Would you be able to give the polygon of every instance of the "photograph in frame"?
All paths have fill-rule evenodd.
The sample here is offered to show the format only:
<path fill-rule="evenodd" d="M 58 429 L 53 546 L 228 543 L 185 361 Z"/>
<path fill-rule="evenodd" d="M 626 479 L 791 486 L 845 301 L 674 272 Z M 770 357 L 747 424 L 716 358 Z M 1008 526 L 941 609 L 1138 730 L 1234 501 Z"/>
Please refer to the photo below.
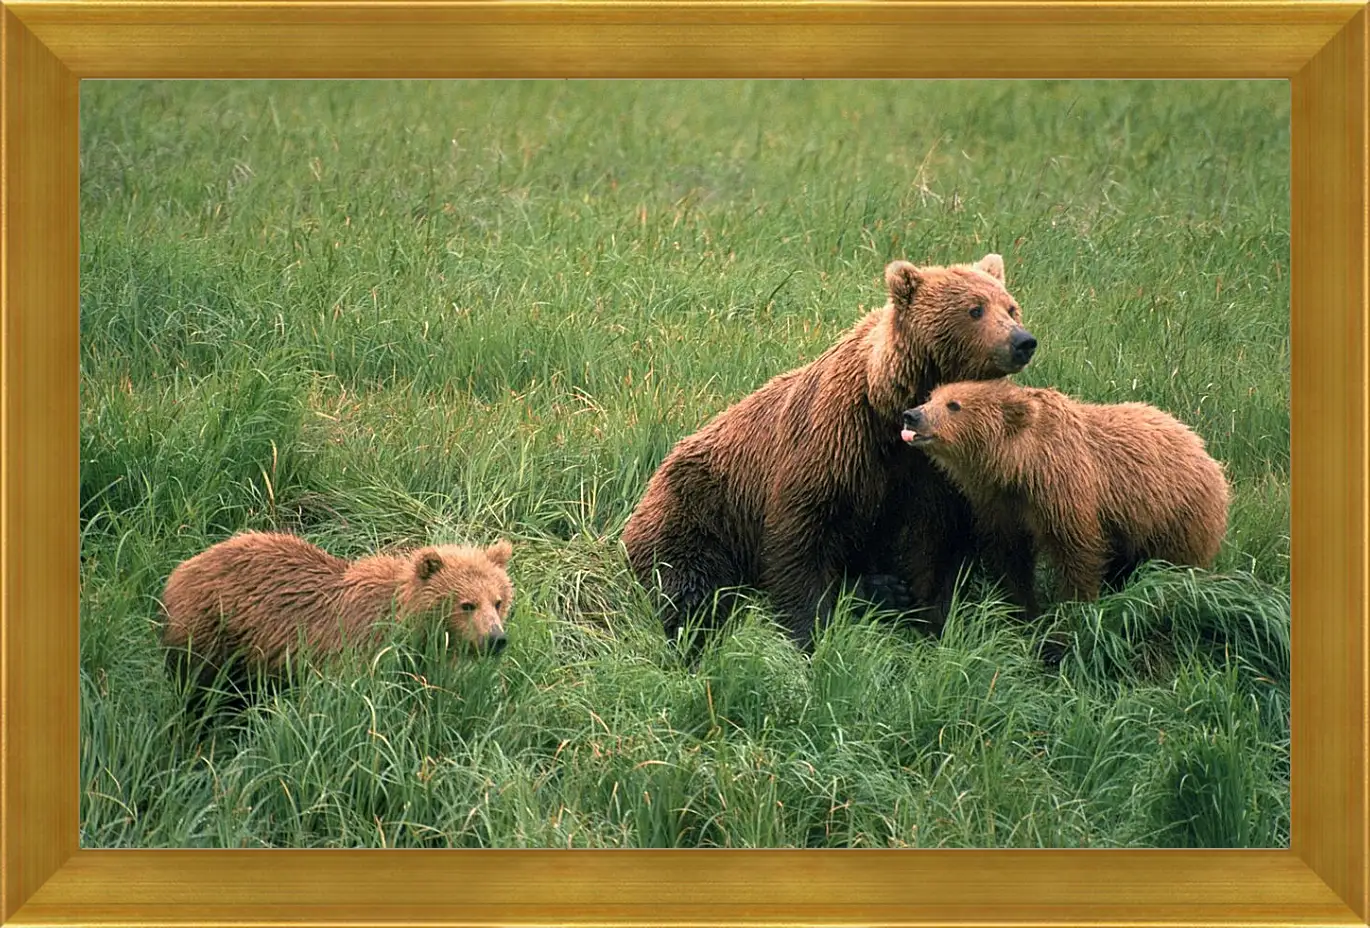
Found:
<path fill-rule="evenodd" d="M 1299 175 L 1299 124 L 1300 102 L 1296 84 L 1295 103 L 1295 138 L 1293 138 L 1293 144 L 1295 144 L 1295 204 L 1295 237 L 1296 242 L 1295 255 L 1296 268 L 1299 259 L 1299 252 L 1297 252 L 1297 234 L 1299 234 L 1299 199 L 1297 181 L 1297 175 Z M 1297 330 L 1297 310 L 1299 295 L 1296 281 L 1295 302 L 1295 343 L 1296 347 L 1295 358 L 1295 392 L 1293 392 L 1293 401 L 1296 407 L 1299 406 L 1299 376 L 1300 372 L 1299 367 L 1299 355 L 1297 355 L 1297 345 L 1299 345 L 1299 330 Z M 1295 460 L 1297 463 L 1297 425 L 1295 431 Z M 1296 794 L 1295 805 L 1296 816 L 1295 820 L 1297 823 L 1297 809 L 1299 809 L 1299 799 Z M 1297 486 L 1296 484 L 1295 493 L 1296 504 L 1295 509 L 1297 512 Z M 1297 556 L 1296 554 L 1295 565 L 1295 573 L 1297 577 Z M 1295 835 L 1295 843 L 1297 849 L 1297 835 Z M 1295 416 L 1295 422 L 1297 423 L 1297 410 Z M 1295 526 L 1295 534 L 1297 537 L 1297 526 Z M 1296 748 L 1296 763 L 1297 761 L 1297 746 Z M 1296 708 L 1296 719 L 1297 717 L 1297 706 Z M 1297 474 L 1297 465 L 1295 468 Z M 1297 646 L 1295 650 L 1297 653 Z M 1297 704 L 1297 697 L 1295 701 Z"/>
<path fill-rule="evenodd" d="M 90 82 L 82 86 L 83 847 L 1285 847 L 1288 833 L 1288 90 L 1281 82 Z M 680 601 L 741 585 L 732 614 Z M 882 570 L 904 589 L 869 592 Z"/>

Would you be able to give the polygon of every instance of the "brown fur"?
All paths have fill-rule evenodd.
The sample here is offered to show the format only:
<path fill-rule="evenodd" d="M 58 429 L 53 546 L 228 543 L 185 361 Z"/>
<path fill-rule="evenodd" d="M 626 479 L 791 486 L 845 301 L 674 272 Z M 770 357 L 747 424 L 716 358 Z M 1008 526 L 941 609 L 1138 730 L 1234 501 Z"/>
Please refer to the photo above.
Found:
<path fill-rule="evenodd" d="M 505 569 L 512 549 L 506 540 L 484 548 L 450 545 L 427 547 L 402 555 L 377 555 L 349 563 L 291 534 L 246 532 L 215 545 L 180 564 L 169 577 L 163 596 L 165 615 L 163 642 L 171 656 L 190 648 L 210 671 L 238 656 L 253 667 L 276 672 L 300 644 L 316 654 L 336 653 L 347 644 L 375 646 L 387 619 L 416 626 L 427 616 L 441 617 L 456 640 L 475 646 L 501 645 L 513 591 Z"/>
<path fill-rule="evenodd" d="M 846 576 L 885 571 L 909 585 L 920 602 L 932 602 L 955 569 L 957 539 L 965 537 L 970 513 L 954 489 L 922 456 L 908 451 L 898 439 L 900 413 L 943 379 L 996 377 L 1022 368 L 1011 341 L 1030 338 L 1020 324 L 1018 307 L 1003 285 L 1003 261 L 990 254 L 975 265 L 919 268 L 903 260 L 886 267 L 887 304 L 867 315 L 815 361 L 773 379 L 676 444 L 656 472 L 622 534 L 631 565 L 641 580 L 666 595 L 666 630 L 672 635 L 686 618 L 706 611 L 716 595 L 727 600 L 726 588 L 748 585 L 768 591 L 797 640 L 807 643 L 815 617 L 831 610 L 836 585 Z M 907 521 L 911 500 L 924 516 L 917 525 Z"/>
<path fill-rule="evenodd" d="M 1036 551 L 1044 552 L 1059 570 L 1064 597 L 1095 600 L 1105 583 L 1117 584 L 1141 562 L 1152 559 L 1205 568 L 1211 567 L 1226 531 L 1229 491 L 1221 465 L 1208 454 L 1200 437 L 1173 417 L 1147 404 L 1098 405 L 1082 403 L 1054 390 L 1022 387 L 1004 380 L 943 384 L 905 418 L 905 436 L 931 457 L 967 495 L 982 527 L 997 539 L 1012 598 L 1030 612 L 1037 611 L 1032 575 Z"/>

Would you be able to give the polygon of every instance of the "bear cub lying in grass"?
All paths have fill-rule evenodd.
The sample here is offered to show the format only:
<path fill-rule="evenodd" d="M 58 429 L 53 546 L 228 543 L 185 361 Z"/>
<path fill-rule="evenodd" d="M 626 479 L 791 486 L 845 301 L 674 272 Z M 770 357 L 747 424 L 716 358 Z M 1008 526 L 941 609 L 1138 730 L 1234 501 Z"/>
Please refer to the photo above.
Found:
<path fill-rule="evenodd" d="M 505 624 L 514 594 L 505 569 L 513 548 L 504 540 L 485 548 L 450 545 L 425 547 L 406 554 L 369 556 L 353 562 L 339 558 L 296 536 L 282 533 L 244 532 L 181 563 L 168 578 L 163 597 L 165 617 L 162 640 L 174 672 L 208 686 L 223 667 L 279 673 L 298 646 L 318 655 L 336 654 L 347 644 L 377 647 L 390 620 L 420 630 L 436 619 L 456 641 L 488 653 L 498 653 L 506 644 Z"/>
<path fill-rule="evenodd" d="M 1055 390 L 1023 387 L 1001 379 L 940 385 L 923 405 L 905 411 L 902 439 L 925 452 L 968 497 L 985 542 L 982 550 L 1004 577 L 1010 598 L 1031 616 L 1038 612 L 1033 580 L 1036 552 L 1043 551 L 1059 572 L 1066 599 L 1096 600 L 1104 583 L 1116 587 L 1143 561 L 1157 559 L 1180 565 L 1210 568 L 1226 532 L 1229 492 L 1223 469 L 1206 451 L 1202 439 L 1174 417 L 1143 403 L 1100 405 L 1081 403 Z"/>

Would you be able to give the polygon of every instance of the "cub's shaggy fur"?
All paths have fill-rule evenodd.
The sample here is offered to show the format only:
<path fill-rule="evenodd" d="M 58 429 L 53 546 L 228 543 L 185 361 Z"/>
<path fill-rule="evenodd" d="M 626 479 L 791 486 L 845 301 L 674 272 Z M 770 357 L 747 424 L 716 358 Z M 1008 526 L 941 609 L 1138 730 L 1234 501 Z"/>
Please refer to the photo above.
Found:
<path fill-rule="evenodd" d="M 996 556 L 1014 600 L 1032 614 L 1037 609 L 1032 580 L 1035 555 L 1040 548 L 1059 570 L 1066 598 L 1095 600 L 1105 582 L 1116 585 L 1148 558 L 1206 568 L 1212 566 L 1227 528 L 1229 490 L 1222 467 L 1206 451 L 1202 439 L 1174 417 L 1146 404 L 1095 405 L 1079 402 L 1055 390 L 1023 387 L 1003 380 L 946 384 L 935 389 L 926 403 L 905 413 L 903 439 L 925 451 L 967 495 L 983 530 L 993 541 L 985 553 Z"/>
<path fill-rule="evenodd" d="M 505 569 L 513 548 L 506 540 L 484 548 L 448 545 L 423 548 L 401 556 L 379 555 L 349 563 L 291 534 L 246 532 L 215 545 L 180 564 L 168 579 L 163 596 L 165 619 L 162 640 L 174 668 L 181 673 L 193 668 L 183 664 L 189 650 L 202 683 L 236 659 L 259 670 L 280 671 L 290 652 L 301 645 L 315 654 L 337 653 L 346 644 L 376 646 L 385 621 L 392 620 L 418 627 L 427 616 L 443 621 L 455 640 L 484 649 L 499 651 L 505 643 L 504 625 L 514 593 Z"/>
<path fill-rule="evenodd" d="M 724 590 L 745 585 L 767 591 L 798 642 L 808 643 L 816 616 L 828 615 L 842 579 L 863 577 L 872 590 L 908 590 L 917 604 L 945 606 L 970 533 L 968 504 L 923 456 L 911 452 L 897 439 L 901 412 L 944 380 L 996 377 L 1022 369 L 1037 343 L 1021 323 L 1018 305 L 1005 288 L 1003 258 L 991 253 L 975 264 L 920 268 L 901 260 L 886 266 L 887 303 L 861 320 L 825 353 L 804 367 L 779 375 L 676 444 L 655 473 L 622 534 L 632 568 L 643 583 L 665 595 L 664 622 L 671 636 L 689 616 L 705 614 Z"/>

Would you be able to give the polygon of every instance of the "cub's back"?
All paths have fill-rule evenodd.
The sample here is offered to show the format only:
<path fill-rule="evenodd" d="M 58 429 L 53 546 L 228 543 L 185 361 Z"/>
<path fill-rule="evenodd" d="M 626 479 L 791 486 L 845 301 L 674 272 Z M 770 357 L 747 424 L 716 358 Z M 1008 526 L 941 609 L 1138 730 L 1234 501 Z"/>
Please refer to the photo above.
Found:
<path fill-rule="evenodd" d="M 1225 527 L 1230 493 L 1223 468 L 1207 451 L 1202 437 L 1175 417 L 1155 407 L 1138 402 L 1113 405 L 1086 407 L 1092 426 L 1092 447 L 1104 473 L 1110 478 L 1104 490 L 1107 509 L 1127 519 L 1139 533 L 1175 533 L 1179 522 L 1193 523 L 1180 534 L 1192 533 L 1199 524 L 1212 526 L 1219 537 Z"/>
<path fill-rule="evenodd" d="M 336 590 L 349 563 L 296 536 L 282 533 L 245 532 L 213 546 L 178 565 L 168 579 L 162 600 L 167 619 L 164 640 L 178 640 L 207 621 L 218 622 L 219 618 L 263 613 L 288 614 L 313 606 Z"/>
<path fill-rule="evenodd" d="M 1079 404 L 1090 431 L 1089 441 L 1096 454 L 1110 465 L 1110 473 L 1131 474 L 1142 480 L 1152 475 L 1169 476 L 1171 471 L 1190 462 L 1197 466 L 1206 461 L 1218 467 L 1206 450 L 1204 440 L 1187 425 L 1172 415 L 1156 407 L 1140 402 L 1107 405 Z"/>

